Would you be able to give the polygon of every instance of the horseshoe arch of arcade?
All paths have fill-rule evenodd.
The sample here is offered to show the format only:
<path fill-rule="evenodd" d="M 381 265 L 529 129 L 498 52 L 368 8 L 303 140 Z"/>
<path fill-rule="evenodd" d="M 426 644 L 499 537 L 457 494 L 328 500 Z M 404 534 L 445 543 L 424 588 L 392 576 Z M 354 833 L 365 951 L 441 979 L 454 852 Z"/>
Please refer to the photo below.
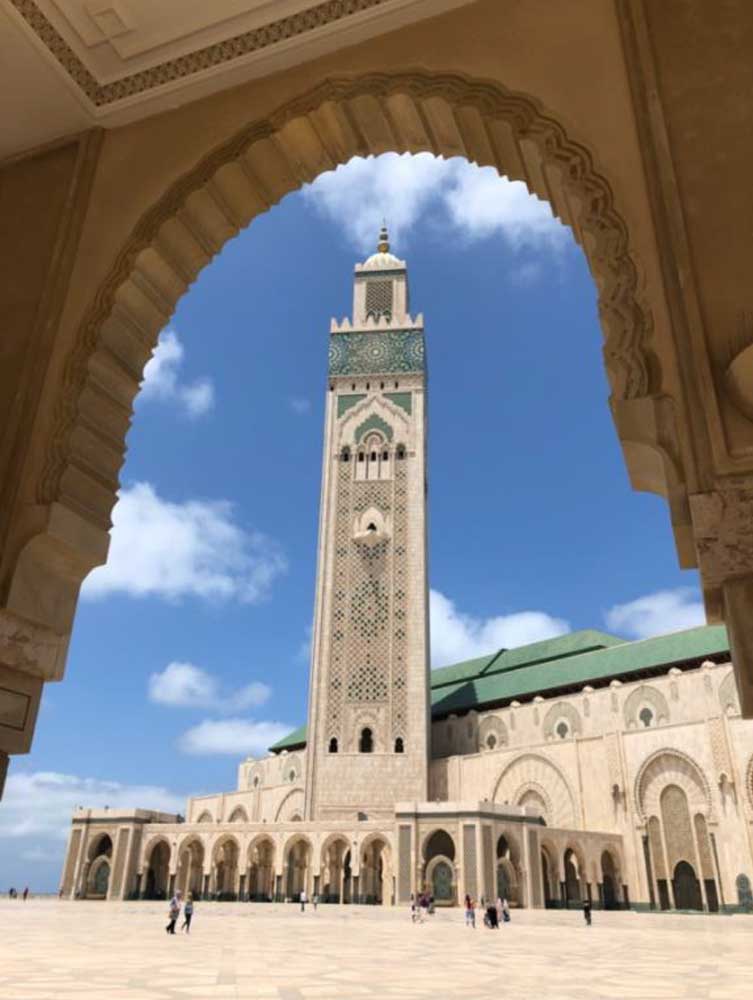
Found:
<path fill-rule="evenodd" d="M 588 897 L 595 906 L 711 910 L 750 907 L 753 870 L 753 722 L 743 720 L 724 626 L 709 626 L 633 643 L 589 629 L 429 672 L 426 537 L 427 349 L 422 315 L 410 313 L 406 264 L 392 253 L 383 229 L 376 252 L 355 267 L 352 316 L 331 325 L 308 723 L 272 747 L 268 756 L 239 763 L 237 790 L 189 799 L 185 817 L 144 811 L 76 810 L 60 885 L 65 897 L 106 899 L 161 898 L 178 888 L 205 899 L 295 900 L 303 889 L 326 902 L 400 904 L 426 889 L 439 904 L 456 905 L 465 896 L 506 897 L 514 907 L 575 906 Z"/>

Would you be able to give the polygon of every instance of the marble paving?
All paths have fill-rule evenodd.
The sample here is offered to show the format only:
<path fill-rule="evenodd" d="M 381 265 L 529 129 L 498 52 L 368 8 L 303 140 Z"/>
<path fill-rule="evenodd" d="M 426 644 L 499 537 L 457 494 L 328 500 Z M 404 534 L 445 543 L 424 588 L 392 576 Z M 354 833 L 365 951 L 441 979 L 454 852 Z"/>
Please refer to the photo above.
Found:
<path fill-rule="evenodd" d="M 422 925 L 412 925 L 406 910 L 328 906 L 303 914 L 293 905 L 198 903 L 191 935 L 165 935 L 166 904 L 144 903 L 112 904 L 45 900 L 13 901 L 0 900 L 0 1000 L 110 1000 L 251 1000 L 356 1000 L 362 998 L 393 1000 L 480 1000 L 499 997 L 593 1000 L 628 998 L 635 1000 L 736 1000 L 751 997 L 753 918 L 595 912 L 593 927 L 585 928 L 580 912 L 514 912 L 512 922 L 498 931 L 465 929 L 461 910 L 439 912 Z"/>

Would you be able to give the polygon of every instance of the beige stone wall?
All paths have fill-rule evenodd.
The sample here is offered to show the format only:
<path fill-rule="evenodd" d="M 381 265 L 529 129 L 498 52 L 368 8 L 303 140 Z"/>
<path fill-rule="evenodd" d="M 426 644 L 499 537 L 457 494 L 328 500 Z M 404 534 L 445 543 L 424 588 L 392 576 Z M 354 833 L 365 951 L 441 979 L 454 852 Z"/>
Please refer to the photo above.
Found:
<path fill-rule="evenodd" d="M 700 787 L 698 807 L 713 834 L 719 866 L 720 894 L 728 904 L 737 902 L 735 880 L 740 873 L 753 879 L 752 837 L 753 833 L 753 723 L 741 719 L 731 666 L 710 663 L 686 672 L 674 669 L 659 677 L 631 683 L 612 682 L 609 687 L 513 706 L 434 723 L 432 732 L 435 757 L 432 762 L 430 798 L 487 801 L 499 804 L 544 801 L 547 824 L 579 831 L 599 830 L 622 835 L 625 852 L 624 874 L 636 899 L 647 901 L 649 894 L 642 843 L 648 817 L 641 777 L 648 765 L 657 771 L 658 788 L 679 782 L 678 770 Z M 497 742 L 494 750 L 485 749 L 484 737 L 494 733 Z M 653 713 L 647 728 L 638 715 L 647 708 Z M 563 721 L 569 728 L 563 739 L 555 730 Z"/>

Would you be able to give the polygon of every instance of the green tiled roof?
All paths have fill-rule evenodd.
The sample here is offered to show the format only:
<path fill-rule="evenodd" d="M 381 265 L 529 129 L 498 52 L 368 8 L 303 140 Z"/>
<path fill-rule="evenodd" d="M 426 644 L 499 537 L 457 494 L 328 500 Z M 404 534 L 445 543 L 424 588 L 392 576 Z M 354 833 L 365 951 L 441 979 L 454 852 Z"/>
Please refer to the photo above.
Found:
<path fill-rule="evenodd" d="M 274 752 L 278 752 L 282 750 L 286 750 L 299 749 L 304 747 L 306 743 L 306 734 L 307 726 L 304 724 L 299 727 L 270 747 L 269 749 Z"/>
<path fill-rule="evenodd" d="M 507 703 L 516 699 L 525 700 L 565 688 L 605 682 L 615 677 L 628 678 L 634 674 L 727 653 L 729 644 L 725 626 L 702 627 L 648 639 L 631 642 L 594 630 L 585 630 L 459 663 L 432 671 L 430 676 L 432 717 L 441 717 L 452 712 L 465 712 L 475 708 Z M 306 739 L 306 727 L 302 726 L 270 748 L 274 752 L 304 747 Z"/>
<path fill-rule="evenodd" d="M 625 644 L 625 640 L 596 630 L 583 630 L 512 649 L 502 649 L 488 656 L 470 660 L 432 671 L 431 678 L 432 689 L 461 681 L 466 681 L 479 676 L 485 676 L 543 662 L 562 659 L 577 653 L 583 653 L 621 644 Z"/>

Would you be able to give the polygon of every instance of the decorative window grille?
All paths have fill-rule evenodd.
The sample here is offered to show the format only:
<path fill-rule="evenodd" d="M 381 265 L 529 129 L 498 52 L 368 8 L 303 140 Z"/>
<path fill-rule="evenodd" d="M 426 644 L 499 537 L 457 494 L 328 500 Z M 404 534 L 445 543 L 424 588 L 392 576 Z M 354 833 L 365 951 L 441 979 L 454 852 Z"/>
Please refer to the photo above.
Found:
<path fill-rule="evenodd" d="M 393 305 L 393 282 L 389 280 L 371 280 L 366 283 L 366 314 L 377 319 L 384 316 L 390 319 L 392 315 Z"/>

